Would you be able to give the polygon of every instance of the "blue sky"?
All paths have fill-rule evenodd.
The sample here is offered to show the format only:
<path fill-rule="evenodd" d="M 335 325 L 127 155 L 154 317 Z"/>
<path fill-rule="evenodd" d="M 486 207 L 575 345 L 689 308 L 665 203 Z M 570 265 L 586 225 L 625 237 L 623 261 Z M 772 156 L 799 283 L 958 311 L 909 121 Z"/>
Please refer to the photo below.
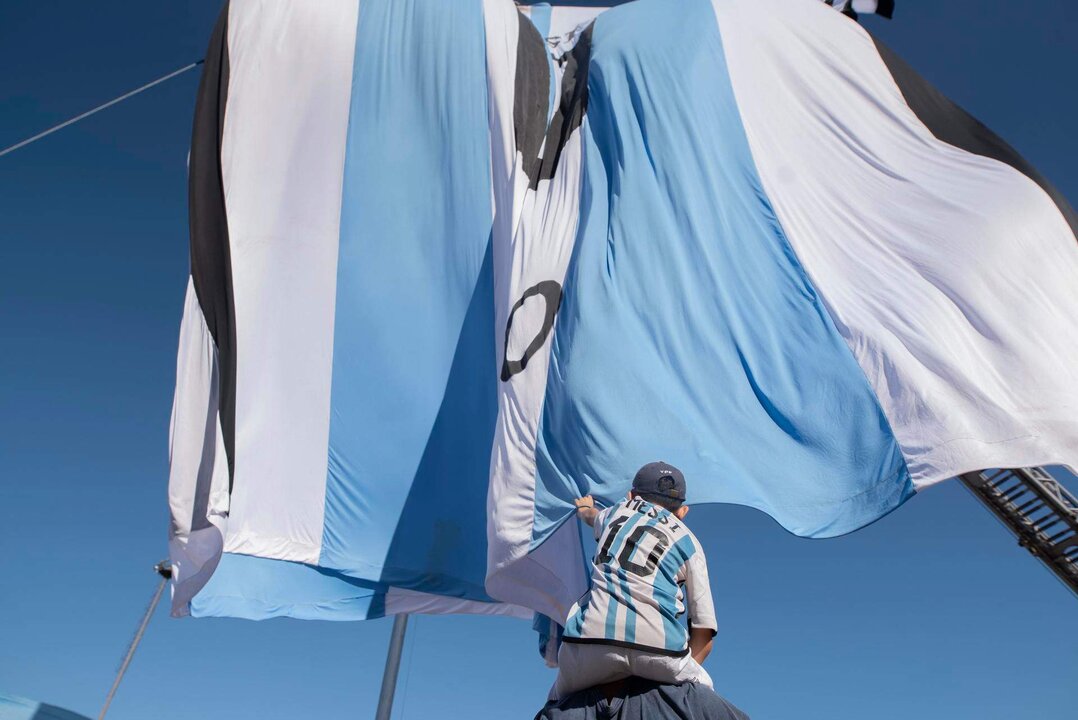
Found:
<path fill-rule="evenodd" d="M 185 163 L 197 77 L 194 71 L 0 160 L 0 400 L 0 689 L 95 715 L 156 581 L 150 567 L 166 554 L 167 431 L 174 375 L 177 330 L 188 268 Z M 1078 615 L 1074 596 L 1025 552 L 959 484 L 948 483 L 924 493 L 880 522 L 844 538 L 817 542 L 794 538 L 757 511 L 727 506 L 696 508 L 689 519 L 708 553 L 722 632 L 708 666 L 720 691 L 756 718 L 844 719 L 1069 718 L 1078 704 Z M 112 719 L 372 717 L 391 621 L 345 624 L 291 621 L 173 620 L 160 608 L 113 707 Z M 893 22 L 870 19 L 867 24 L 947 93 L 1009 140 L 1072 200 L 1078 200 L 1078 98 L 1073 79 L 1078 62 L 1078 6 L 1071 0 L 1045 0 L 1037 4 L 903 1 Z M 96 2 L 8 0 L 0 8 L 0 145 L 4 147 L 202 56 L 218 6 L 217 2 Z M 539 662 L 529 624 L 509 619 L 414 617 L 402 670 L 395 717 L 532 717 L 553 677 Z"/>

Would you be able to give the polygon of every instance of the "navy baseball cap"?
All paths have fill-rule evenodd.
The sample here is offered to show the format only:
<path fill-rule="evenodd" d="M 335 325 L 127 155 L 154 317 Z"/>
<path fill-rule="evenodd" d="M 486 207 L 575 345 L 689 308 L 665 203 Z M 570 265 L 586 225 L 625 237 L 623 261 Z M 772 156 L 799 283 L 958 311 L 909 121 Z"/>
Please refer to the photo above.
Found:
<path fill-rule="evenodd" d="M 683 503 L 686 498 L 686 481 L 681 471 L 668 463 L 659 461 L 646 464 L 636 473 L 633 481 L 632 490 L 638 494 L 648 496 L 659 496 L 678 503 Z"/>

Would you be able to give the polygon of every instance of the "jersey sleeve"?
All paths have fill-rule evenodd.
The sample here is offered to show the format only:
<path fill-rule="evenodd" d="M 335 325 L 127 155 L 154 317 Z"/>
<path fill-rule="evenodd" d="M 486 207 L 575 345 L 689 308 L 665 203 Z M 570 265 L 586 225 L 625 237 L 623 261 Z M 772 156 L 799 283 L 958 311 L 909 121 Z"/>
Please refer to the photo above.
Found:
<path fill-rule="evenodd" d="M 701 547 L 696 542 L 696 551 L 688 560 L 684 568 L 685 590 L 690 628 L 706 628 L 717 634 L 717 621 L 710 586 L 706 558 Z"/>
<path fill-rule="evenodd" d="M 596 517 L 593 525 L 594 537 L 597 542 L 599 540 L 612 511 L 615 506 L 611 506 L 601 510 Z"/>

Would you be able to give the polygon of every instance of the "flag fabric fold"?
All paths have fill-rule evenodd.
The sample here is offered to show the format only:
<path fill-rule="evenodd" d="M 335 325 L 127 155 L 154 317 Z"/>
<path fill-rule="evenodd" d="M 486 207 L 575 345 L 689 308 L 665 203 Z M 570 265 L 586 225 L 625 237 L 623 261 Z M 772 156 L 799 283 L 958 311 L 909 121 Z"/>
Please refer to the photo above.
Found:
<path fill-rule="evenodd" d="M 728 502 L 757 507 L 796 535 L 826 537 L 850 532 L 892 511 L 923 488 L 959 473 L 989 467 L 1078 463 L 1078 250 L 1073 209 L 1029 163 L 836 9 L 890 14 L 891 3 L 822 3 L 817 0 L 680 0 L 518 5 L 509 0 L 347 0 L 294 4 L 230 0 L 215 31 L 199 93 L 191 160 L 192 276 L 183 317 L 173 417 L 170 489 L 175 614 L 360 619 L 401 612 L 539 613 L 559 623 L 586 586 L 587 563 L 571 500 L 588 492 L 607 505 L 623 496 L 637 467 L 656 458 L 676 463 L 689 479 L 689 503 Z"/>

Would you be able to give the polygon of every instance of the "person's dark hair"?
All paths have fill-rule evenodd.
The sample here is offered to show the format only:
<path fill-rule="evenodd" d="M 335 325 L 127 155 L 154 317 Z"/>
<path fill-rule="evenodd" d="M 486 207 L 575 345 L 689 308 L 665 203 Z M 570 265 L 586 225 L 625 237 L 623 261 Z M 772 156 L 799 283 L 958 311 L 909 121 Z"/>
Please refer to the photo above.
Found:
<path fill-rule="evenodd" d="M 640 497 L 651 504 L 660 506 L 672 512 L 677 511 L 683 505 L 683 501 L 662 495 L 650 493 L 635 493 Z"/>

